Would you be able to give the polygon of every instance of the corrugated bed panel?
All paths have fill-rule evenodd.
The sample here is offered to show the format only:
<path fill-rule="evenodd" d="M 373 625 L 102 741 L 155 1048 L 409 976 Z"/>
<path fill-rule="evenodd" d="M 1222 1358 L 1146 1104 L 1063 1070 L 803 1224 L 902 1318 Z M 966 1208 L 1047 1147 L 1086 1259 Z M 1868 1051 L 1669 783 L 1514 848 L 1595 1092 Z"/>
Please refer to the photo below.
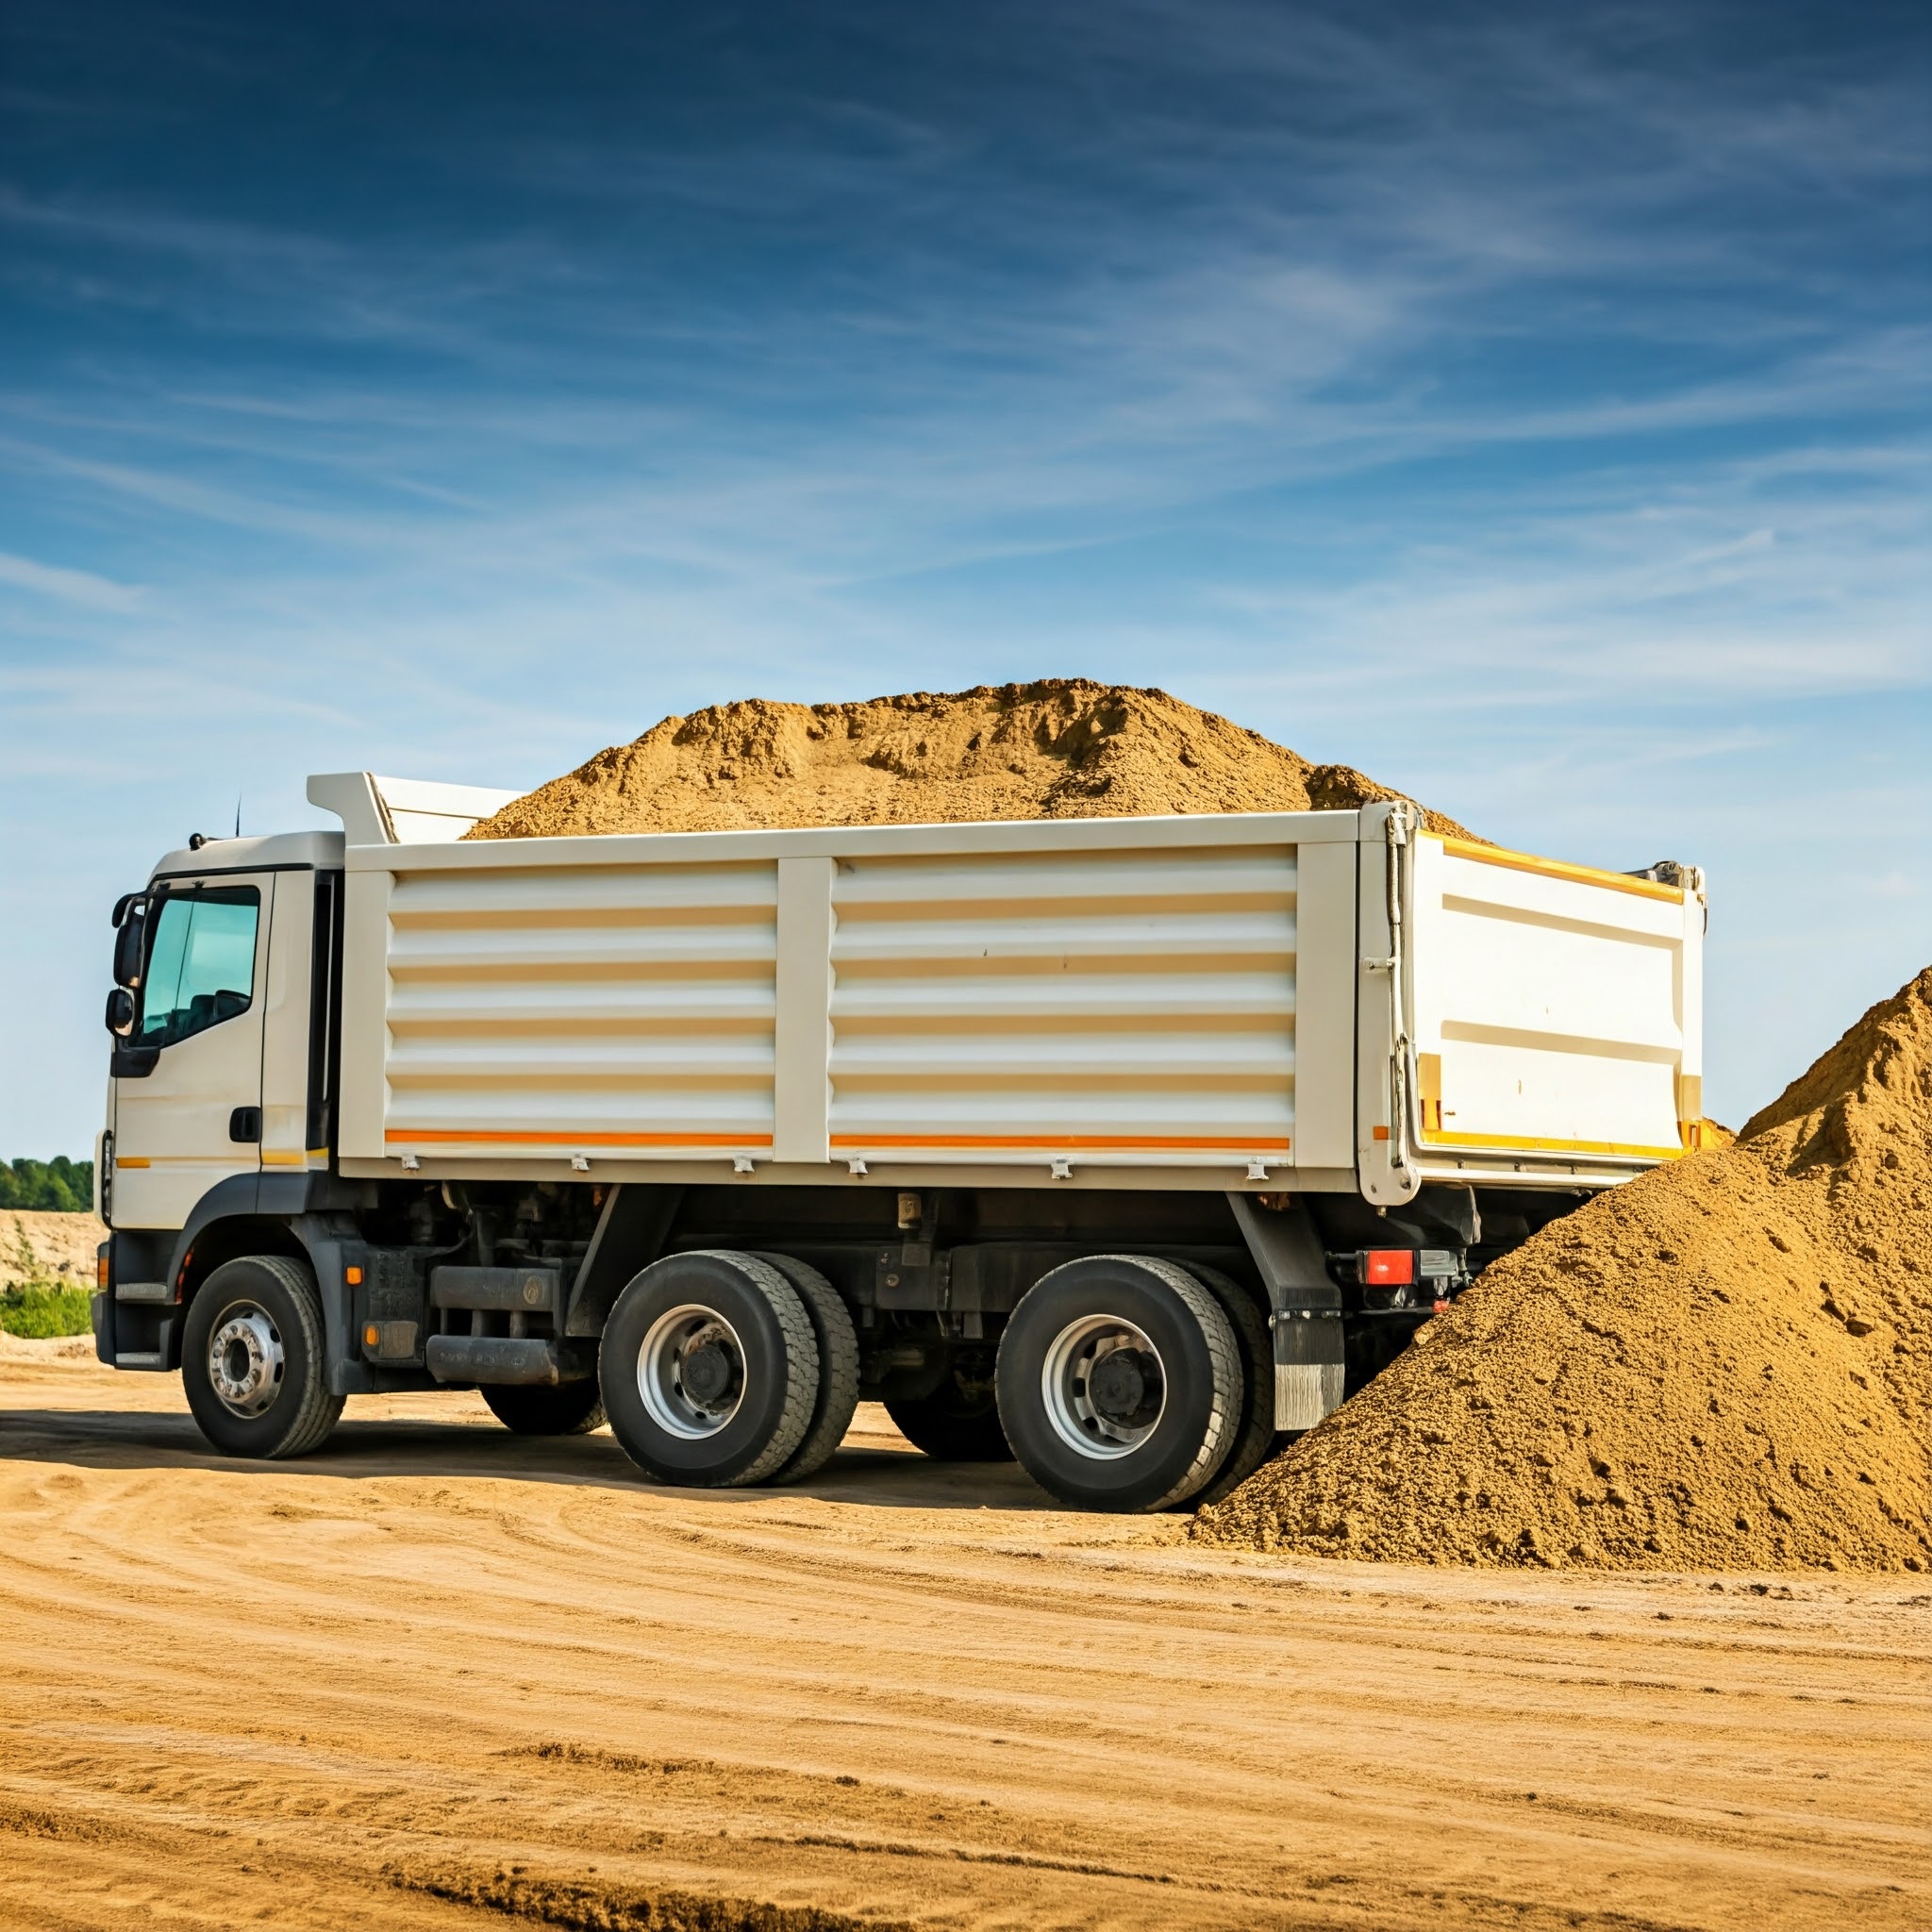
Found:
<path fill-rule="evenodd" d="M 391 898 L 387 1141 L 392 1145 L 508 1148 L 759 1151 L 772 1143 L 776 866 L 768 863 L 397 873 Z"/>
<path fill-rule="evenodd" d="M 1125 1164 L 1153 1158 L 1217 1164 L 1240 1158 L 1288 1158 L 1293 1126 L 1295 854 L 1289 846 L 840 860 L 834 885 L 831 1133 L 834 1155 L 984 1162 L 1062 1154 Z"/>

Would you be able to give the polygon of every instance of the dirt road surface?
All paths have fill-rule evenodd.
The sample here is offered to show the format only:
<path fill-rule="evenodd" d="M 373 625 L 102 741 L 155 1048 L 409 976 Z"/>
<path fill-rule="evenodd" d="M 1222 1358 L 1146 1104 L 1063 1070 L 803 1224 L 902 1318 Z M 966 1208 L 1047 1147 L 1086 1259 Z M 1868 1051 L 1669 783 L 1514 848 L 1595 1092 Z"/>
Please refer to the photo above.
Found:
<path fill-rule="evenodd" d="M 467 1396 L 359 1401 L 323 1454 L 291 1465 L 242 1465 L 209 1456 L 184 1411 L 177 1381 L 14 1354 L 0 1362 L 0 1924 L 11 1927 L 662 1926 L 826 1932 L 856 1923 L 983 1927 L 1900 1927 L 1932 1922 L 1926 1840 L 1930 1603 L 1922 1580 L 1645 1578 L 1393 1570 L 1191 1549 L 1182 1521 L 1095 1519 L 1053 1510 L 1016 1471 L 945 1470 L 916 1456 L 872 1409 L 822 1478 L 795 1491 L 694 1493 L 635 1481 L 608 1435 L 552 1443 L 512 1439 Z"/>

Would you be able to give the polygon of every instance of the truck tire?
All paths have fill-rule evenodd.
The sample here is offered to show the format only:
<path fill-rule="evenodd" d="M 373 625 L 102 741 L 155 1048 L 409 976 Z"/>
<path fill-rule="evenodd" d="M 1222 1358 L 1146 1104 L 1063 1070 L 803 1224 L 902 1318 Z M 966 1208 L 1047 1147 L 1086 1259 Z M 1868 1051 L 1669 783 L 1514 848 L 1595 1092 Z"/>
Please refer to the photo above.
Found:
<path fill-rule="evenodd" d="M 1018 1460 L 1042 1488 L 1072 1507 L 1124 1512 L 1160 1509 L 1185 1501 L 1210 1481 L 1232 1446 L 1244 1392 L 1239 1342 L 1216 1298 L 1177 1264 L 1144 1257 L 1101 1256 L 1081 1258 L 1049 1272 L 1020 1300 L 1001 1340 L 996 1371 L 999 1414 Z"/>
<path fill-rule="evenodd" d="M 478 1391 L 497 1420 L 518 1435 L 551 1437 L 589 1434 L 603 1425 L 606 1419 L 598 1382 L 592 1377 L 555 1385 L 483 1385 Z"/>
<path fill-rule="evenodd" d="M 233 1457 L 280 1458 L 304 1455 L 322 1445 L 340 1417 L 345 1398 L 328 1391 L 323 1310 L 313 1274 L 307 1263 L 278 1255 L 236 1258 L 213 1270 L 193 1296 L 183 1331 L 182 1366 L 184 1391 L 197 1424 L 215 1450 Z"/>
<path fill-rule="evenodd" d="M 830 1282 L 815 1268 L 784 1255 L 759 1253 L 755 1257 L 775 1268 L 795 1290 L 806 1308 L 819 1350 L 819 1391 L 804 1439 L 770 1480 L 779 1483 L 800 1482 L 819 1471 L 841 1445 L 851 1424 L 858 1398 L 859 1360 L 857 1334 L 851 1315 Z"/>
<path fill-rule="evenodd" d="M 913 1445 L 934 1460 L 958 1462 L 1002 1462 L 1014 1460 L 1013 1451 L 1001 1425 L 996 1400 L 991 1393 L 973 1399 L 952 1380 L 931 1396 L 913 1400 L 888 1400 L 884 1405 L 892 1422 Z"/>
<path fill-rule="evenodd" d="M 640 1469 L 666 1483 L 705 1487 L 751 1486 L 775 1475 L 802 1443 L 813 1419 L 820 1378 L 819 1350 L 810 1320 L 798 1291 L 772 1263 L 737 1251 L 691 1251 L 662 1257 L 637 1275 L 619 1295 L 606 1325 L 600 1351 L 599 1377 L 607 1417 L 621 1446 Z"/>
<path fill-rule="evenodd" d="M 1241 1351 L 1243 1369 L 1243 1396 L 1231 1447 L 1218 1473 L 1190 1501 L 1196 1509 L 1222 1500 L 1265 1463 L 1275 1444 L 1274 1344 L 1268 1322 L 1255 1299 L 1233 1279 L 1216 1269 L 1190 1261 L 1183 1266 L 1213 1295 L 1229 1321 Z"/>

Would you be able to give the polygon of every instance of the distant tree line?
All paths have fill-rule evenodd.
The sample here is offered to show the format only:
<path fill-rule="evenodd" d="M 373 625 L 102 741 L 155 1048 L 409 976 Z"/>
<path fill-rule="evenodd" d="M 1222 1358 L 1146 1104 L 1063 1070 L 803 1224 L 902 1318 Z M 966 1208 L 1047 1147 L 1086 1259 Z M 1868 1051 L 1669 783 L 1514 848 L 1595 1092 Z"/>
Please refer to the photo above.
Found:
<path fill-rule="evenodd" d="M 26 1158 L 0 1163 L 0 1210 L 12 1209 L 80 1212 L 91 1211 L 92 1202 L 93 1164 L 92 1160 L 74 1161 L 61 1155 L 47 1162 Z"/>

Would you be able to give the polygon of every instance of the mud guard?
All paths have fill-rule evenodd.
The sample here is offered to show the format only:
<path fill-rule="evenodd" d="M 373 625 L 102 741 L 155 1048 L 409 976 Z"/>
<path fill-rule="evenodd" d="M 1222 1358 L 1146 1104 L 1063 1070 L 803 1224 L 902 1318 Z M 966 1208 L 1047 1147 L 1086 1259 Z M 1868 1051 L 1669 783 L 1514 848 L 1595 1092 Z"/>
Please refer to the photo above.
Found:
<path fill-rule="evenodd" d="M 1309 1430 L 1342 1404 L 1345 1364 L 1341 1294 L 1328 1276 L 1322 1241 L 1307 1214 L 1295 1203 L 1279 1211 L 1260 1208 L 1252 1197 L 1229 1191 L 1229 1205 L 1269 1296 L 1274 1364 L 1274 1426 L 1277 1432 Z"/>

